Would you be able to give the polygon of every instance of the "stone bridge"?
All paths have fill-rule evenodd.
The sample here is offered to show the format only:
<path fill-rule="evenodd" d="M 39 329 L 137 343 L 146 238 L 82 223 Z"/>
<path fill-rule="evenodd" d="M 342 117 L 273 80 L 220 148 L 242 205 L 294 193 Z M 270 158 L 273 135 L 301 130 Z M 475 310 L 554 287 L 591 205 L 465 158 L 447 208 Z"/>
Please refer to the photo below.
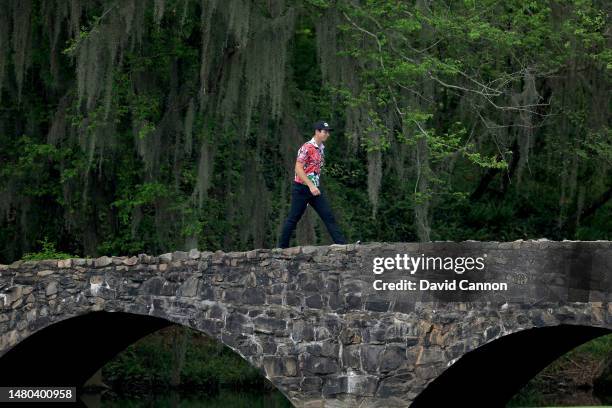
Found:
<path fill-rule="evenodd" d="M 122 349 L 139 338 L 169 324 L 184 325 L 221 341 L 256 367 L 297 407 L 371 407 L 438 406 L 443 398 L 452 398 L 455 404 L 503 406 L 531 377 L 560 355 L 588 340 L 612 332 L 612 241 L 535 241 L 493 242 L 377 243 L 253 250 L 248 252 L 175 252 L 158 256 L 110 257 L 14 263 L 0 266 L 0 385 L 44 385 L 79 386 Z M 434 282 L 440 290 L 431 290 Z"/>

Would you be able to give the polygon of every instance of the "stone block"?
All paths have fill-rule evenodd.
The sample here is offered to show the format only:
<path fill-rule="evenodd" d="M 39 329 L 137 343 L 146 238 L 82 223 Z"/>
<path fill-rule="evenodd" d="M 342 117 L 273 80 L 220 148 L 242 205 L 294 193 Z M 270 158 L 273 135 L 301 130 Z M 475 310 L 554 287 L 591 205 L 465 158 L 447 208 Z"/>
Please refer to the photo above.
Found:
<path fill-rule="evenodd" d="M 39 267 L 44 268 L 54 269 L 58 267 L 58 261 L 56 260 L 49 259 L 47 260 L 35 261 L 35 263 L 37 263 Z"/>
<path fill-rule="evenodd" d="M 315 376 L 307 376 L 302 379 L 302 380 L 300 387 L 302 391 L 307 392 L 315 391 L 319 391 L 321 390 L 323 381 L 321 377 Z"/>
<path fill-rule="evenodd" d="M 347 389 L 348 382 L 346 376 L 329 376 L 324 379 L 322 389 L 322 393 L 324 397 L 328 397 L 333 395 L 342 393 L 346 393 L 348 388 Z"/>
<path fill-rule="evenodd" d="M 301 247 L 299 246 L 296 247 L 293 247 L 282 249 L 282 254 L 288 256 L 295 256 L 301 253 Z"/>
<path fill-rule="evenodd" d="M 58 260 L 58 268 L 68 268 L 72 267 L 72 259 L 66 259 L 62 260 Z"/>
<path fill-rule="evenodd" d="M 173 259 L 172 256 L 174 255 L 171 253 L 164 253 L 166 254 L 161 254 L 159 257 L 159 262 L 167 264 L 171 263 Z"/>
<path fill-rule="evenodd" d="M 313 325 L 308 322 L 300 321 L 302 320 L 293 321 L 293 323 L 291 330 L 291 337 L 294 341 L 298 342 L 305 341 L 310 341 L 314 340 L 314 330 Z"/>
<path fill-rule="evenodd" d="M 263 365 L 266 375 L 271 378 L 283 375 L 283 368 L 282 359 L 278 357 L 272 356 L 263 356 Z"/>
<path fill-rule="evenodd" d="M 339 338 L 342 343 L 346 345 L 353 344 L 358 344 L 362 342 L 362 336 L 360 330 L 355 328 L 345 328 L 341 330 Z"/>
<path fill-rule="evenodd" d="M 347 375 L 347 393 L 353 395 L 362 397 L 367 396 L 373 396 L 376 390 L 378 382 L 378 378 L 376 376 L 366 375 Z"/>
<path fill-rule="evenodd" d="M 345 296 L 346 307 L 349 309 L 360 309 L 361 307 L 362 300 L 360 295 L 350 293 Z"/>
<path fill-rule="evenodd" d="M 94 261 L 94 266 L 97 268 L 105 267 L 111 265 L 112 263 L 112 258 L 107 256 L 101 256 L 103 257 L 96 258 Z"/>
<path fill-rule="evenodd" d="M 177 292 L 177 296 L 191 297 L 195 297 L 197 293 L 198 288 L 200 281 L 197 276 L 190 277 L 182 283 Z"/>
<path fill-rule="evenodd" d="M 302 249 L 302 253 L 307 255 L 312 254 L 317 252 L 317 247 L 313 246 L 303 246 Z"/>
<path fill-rule="evenodd" d="M 388 345 L 382 354 L 379 367 L 380 372 L 387 372 L 395 370 L 401 367 L 406 361 L 406 350 L 404 347 L 395 345 Z"/>
<path fill-rule="evenodd" d="M 386 347 L 382 345 L 371 345 L 367 344 L 361 346 L 361 358 L 362 368 L 366 371 L 370 373 L 377 372 L 380 361 L 381 355 Z"/>
<path fill-rule="evenodd" d="M 56 272 L 50 269 L 44 269 L 46 270 L 36 272 L 38 273 L 35 274 L 41 277 L 41 278 L 47 276 L 52 275 Z"/>
<path fill-rule="evenodd" d="M 339 368 L 338 361 L 335 359 L 327 357 L 320 357 L 307 355 L 309 356 L 305 357 L 304 368 L 307 372 L 318 375 L 323 374 L 329 374 L 337 372 Z"/>
<path fill-rule="evenodd" d="M 58 290 L 58 282 L 56 281 L 50 281 L 46 286 L 46 290 L 45 288 L 46 294 L 47 296 L 51 296 L 57 294 Z"/>
<path fill-rule="evenodd" d="M 368 299 L 365 304 L 365 309 L 370 311 L 377 312 L 385 312 L 389 310 L 390 303 L 388 300 L 384 299 L 376 298 L 372 298 L 374 299 Z"/>
<path fill-rule="evenodd" d="M 302 299 L 298 294 L 290 292 L 289 292 L 285 295 L 286 303 L 289 306 L 301 306 Z"/>
<path fill-rule="evenodd" d="M 137 264 L 138 262 L 138 257 L 134 256 L 133 256 L 123 260 L 123 265 L 129 266 L 133 266 Z"/>
<path fill-rule="evenodd" d="M 445 362 L 444 351 L 440 347 L 436 346 L 431 346 L 429 347 L 421 347 L 418 353 L 417 358 L 416 364 L 419 365 L 433 364 L 437 363 L 441 363 Z"/>
<path fill-rule="evenodd" d="M 176 251 L 172 253 L 172 259 L 171 257 L 172 262 L 180 261 L 184 261 L 185 260 L 190 259 L 189 254 L 188 252 L 182 251 Z"/>
<path fill-rule="evenodd" d="M 318 342 L 311 344 L 306 345 L 306 350 L 310 356 L 336 357 L 339 355 L 339 346 L 337 343 L 330 341 L 325 341 L 321 342 Z"/>
<path fill-rule="evenodd" d="M 322 300 L 320 295 L 312 295 L 305 298 L 305 303 L 307 307 L 314 309 L 321 309 L 323 305 Z"/>
<path fill-rule="evenodd" d="M 287 322 L 283 319 L 261 316 L 254 319 L 254 331 L 267 334 L 281 334 L 285 332 L 287 328 Z"/>
<path fill-rule="evenodd" d="M 248 288 L 244 290 L 243 295 L 243 303 L 250 305 L 261 305 L 265 304 L 265 293 L 263 289 L 258 287 L 253 288 Z"/>
<path fill-rule="evenodd" d="M 234 333 L 252 333 L 253 331 L 252 323 L 250 321 L 247 317 L 241 314 L 236 313 L 232 313 L 227 317 L 226 322 L 226 328 L 229 332 Z"/>
<path fill-rule="evenodd" d="M 412 389 L 415 377 L 413 373 L 404 373 L 404 374 L 388 377 L 381 380 L 377 390 L 376 391 L 376 396 L 382 398 L 396 397 L 398 396 L 405 395 Z"/>
<path fill-rule="evenodd" d="M 351 368 L 357 370 L 361 369 L 361 361 L 360 351 L 361 345 L 347 345 L 342 348 L 342 356 L 343 368 Z"/>
<path fill-rule="evenodd" d="M 298 366 L 297 359 L 293 357 L 284 357 L 283 360 L 283 375 L 291 377 L 293 377 L 297 375 L 297 370 Z"/>

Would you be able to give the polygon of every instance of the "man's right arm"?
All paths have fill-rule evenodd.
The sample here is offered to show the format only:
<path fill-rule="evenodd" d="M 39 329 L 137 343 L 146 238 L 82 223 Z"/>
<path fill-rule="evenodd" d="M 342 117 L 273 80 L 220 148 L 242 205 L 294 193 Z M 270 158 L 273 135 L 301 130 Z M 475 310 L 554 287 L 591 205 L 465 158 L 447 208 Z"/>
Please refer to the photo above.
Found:
<path fill-rule="evenodd" d="M 301 161 L 296 161 L 295 167 L 295 171 L 298 176 L 303 182 L 305 184 L 309 187 L 311 193 L 316 196 L 321 194 L 319 190 L 314 184 L 307 176 L 303 168 L 303 163 L 299 162 Z"/>

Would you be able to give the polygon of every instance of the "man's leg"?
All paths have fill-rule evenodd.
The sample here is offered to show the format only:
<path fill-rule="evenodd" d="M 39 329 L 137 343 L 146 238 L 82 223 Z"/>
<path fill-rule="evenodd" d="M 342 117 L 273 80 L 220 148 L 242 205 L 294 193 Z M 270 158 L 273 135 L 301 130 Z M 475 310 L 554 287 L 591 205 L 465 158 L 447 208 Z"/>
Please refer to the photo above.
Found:
<path fill-rule="evenodd" d="M 309 197 L 311 195 L 307 187 L 298 186 L 294 184 L 292 185 L 291 200 L 291 205 L 289 214 L 283 226 L 281 235 L 278 246 L 280 248 L 288 248 L 291 236 L 296 227 L 297 224 L 307 207 Z"/>
<path fill-rule="evenodd" d="M 345 244 L 347 243 L 336 222 L 328 202 L 322 190 L 320 196 L 313 196 L 309 202 L 321 218 L 326 226 L 327 229 L 333 240 L 337 244 Z"/>

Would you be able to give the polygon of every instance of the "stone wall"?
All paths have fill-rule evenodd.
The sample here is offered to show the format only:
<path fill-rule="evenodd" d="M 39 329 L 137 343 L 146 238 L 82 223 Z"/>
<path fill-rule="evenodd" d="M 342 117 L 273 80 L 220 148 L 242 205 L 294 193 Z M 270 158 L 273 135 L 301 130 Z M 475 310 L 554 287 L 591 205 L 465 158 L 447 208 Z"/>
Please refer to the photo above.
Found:
<path fill-rule="evenodd" d="M 20 341 L 54 323 L 94 311 L 121 312 L 159 317 L 200 331 L 220 340 L 254 365 L 298 407 L 340 406 L 383 407 L 406 406 L 434 379 L 466 353 L 503 336 L 526 329 L 567 324 L 612 328 L 612 242 L 603 242 L 543 241 L 488 242 L 382 243 L 254 250 L 246 252 L 175 252 L 157 256 L 109 257 L 0 264 L 0 356 L 6 353 Z M 375 291 L 372 285 L 376 278 L 389 281 L 427 277 L 433 280 L 475 277 L 469 274 L 416 272 L 413 276 L 397 270 L 377 275 L 372 272 L 372 258 L 406 253 L 439 256 L 486 256 L 486 268 L 477 278 L 482 281 L 507 281 L 508 291 L 480 291 L 461 295 L 423 291 Z"/>

